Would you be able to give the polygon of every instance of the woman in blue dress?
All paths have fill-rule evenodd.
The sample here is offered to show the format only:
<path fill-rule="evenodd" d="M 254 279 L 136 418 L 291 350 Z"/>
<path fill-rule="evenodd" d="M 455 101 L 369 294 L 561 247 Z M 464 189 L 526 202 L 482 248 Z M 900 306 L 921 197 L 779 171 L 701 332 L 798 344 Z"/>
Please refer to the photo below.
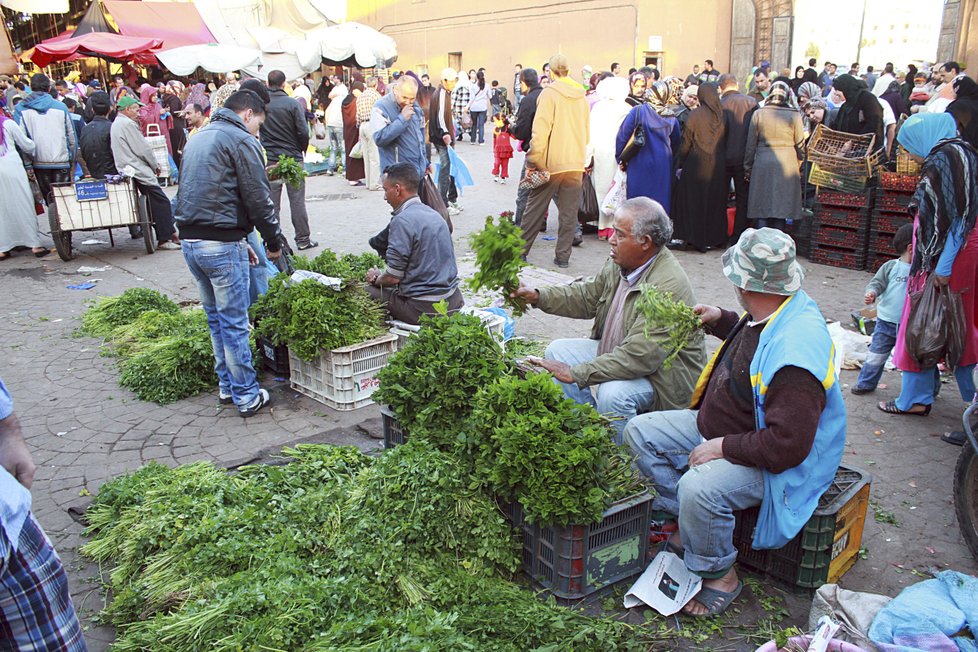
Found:
<path fill-rule="evenodd" d="M 680 125 L 675 117 L 659 115 L 671 101 L 672 89 L 665 82 L 657 81 L 646 91 L 645 103 L 633 107 L 625 118 L 619 130 L 616 143 L 616 159 L 621 165 L 621 154 L 637 125 L 641 125 L 645 138 L 645 144 L 626 165 L 627 171 L 626 192 L 629 199 L 642 196 L 658 201 L 669 213 L 673 179 L 673 152 L 678 150 L 681 140 Z"/>

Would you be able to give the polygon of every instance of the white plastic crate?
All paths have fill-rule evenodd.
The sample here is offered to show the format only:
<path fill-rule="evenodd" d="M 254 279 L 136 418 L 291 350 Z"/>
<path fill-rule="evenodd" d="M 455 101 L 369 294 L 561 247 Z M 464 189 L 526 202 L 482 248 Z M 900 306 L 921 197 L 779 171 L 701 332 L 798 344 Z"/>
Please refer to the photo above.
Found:
<path fill-rule="evenodd" d="M 475 308 L 463 307 L 460 312 L 474 315 L 479 317 L 483 324 L 500 346 L 504 346 L 505 328 L 506 318 L 498 314 Z M 387 321 L 391 326 L 390 333 L 397 337 L 396 350 L 403 348 L 410 336 L 418 332 L 421 327 L 394 320 Z"/>
<path fill-rule="evenodd" d="M 396 349 L 397 336 L 388 333 L 362 343 L 322 352 L 318 358 L 308 362 L 299 358 L 289 349 L 290 376 L 291 388 L 338 411 L 347 411 L 373 404 L 371 396 L 378 386 L 377 373 L 386 366 L 389 357 Z"/>

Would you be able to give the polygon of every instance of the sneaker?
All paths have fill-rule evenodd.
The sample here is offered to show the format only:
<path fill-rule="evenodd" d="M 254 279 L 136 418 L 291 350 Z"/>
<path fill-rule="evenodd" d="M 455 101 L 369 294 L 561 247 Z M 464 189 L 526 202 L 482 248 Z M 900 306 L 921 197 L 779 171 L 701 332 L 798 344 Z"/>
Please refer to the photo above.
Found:
<path fill-rule="evenodd" d="M 874 392 L 876 388 L 866 388 L 857 386 L 853 386 L 850 390 L 851 393 L 855 395 L 862 395 Z"/>
<path fill-rule="evenodd" d="M 461 211 L 453 205 L 449 205 L 448 209 L 448 213 L 450 216 L 454 216 L 458 215 Z"/>
<path fill-rule="evenodd" d="M 500 182 L 500 178 L 495 175 L 493 175 L 493 181 L 494 183 L 498 183 Z"/>
<path fill-rule="evenodd" d="M 181 246 L 178 244 L 171 241 L 165 241 L 165 242 L 157 244 L 157 250 L 181 250 Z"/>
<path fill-rule="evenodd" d="M 297 250 L 306 250 L 318 247 L 319 243 L 317 241 L 313 241 L 309 241 L 301 244 L 297 243 Z"/>
<path fill-rule="evenodd" d="M 233 403 L 233 398 L 231 394 L 226 394 L 222 391 L 219 391 L 219 403 L 222 405 L 228 405 Z"/>
<path fill-rule="evenodd" d="M 263 408 L 271 403 L 271 399 L 267 390 L 263 389 L 259 389 L 258 397 L 248 406 L 242 409 L 239 409 L 239 415 L 243 418 L 248 418 L 255 415 Z"/>
<path fill-rule="evenodd" d="M 568 268 L 569 266 L 569 262 L 565 261 L 561 261 L 555 258 L 553 262 L 556 267 L 561 268 Z"/>
<path fill-rule="evenodd" d="M 580 234 L 576 234 L 572 242 L 572 246 L 574 247 L 578 247 L 582 245 L 584 240 L 583 241 L 583 236 Z"/>
<path fill-rule="evenodd" d="M 450 202 L 450 206 L 456 209 L 457 211 L 461 212 L 465 209 L 459 205 L 457 201 L 453 202 Z"/>

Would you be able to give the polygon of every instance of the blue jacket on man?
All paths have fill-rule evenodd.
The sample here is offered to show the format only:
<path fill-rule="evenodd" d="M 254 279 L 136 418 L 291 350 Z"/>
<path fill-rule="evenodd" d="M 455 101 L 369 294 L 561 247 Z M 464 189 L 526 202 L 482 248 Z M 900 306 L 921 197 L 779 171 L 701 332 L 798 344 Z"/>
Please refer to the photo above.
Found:
<path fill-rule="evenodd" d="M 423 127 L 423 111 L 418 103 L 414 102 L 414 114 L 408 122 L 401 114 L 401 109 L 396 100 L 395 95 L 392 91 L 378 101 L 374 106 L 370 121 L 373 137 L 379 151 L 380 171 L 399 161 L 414 164 L 423 178 L 428 166 Z"/>

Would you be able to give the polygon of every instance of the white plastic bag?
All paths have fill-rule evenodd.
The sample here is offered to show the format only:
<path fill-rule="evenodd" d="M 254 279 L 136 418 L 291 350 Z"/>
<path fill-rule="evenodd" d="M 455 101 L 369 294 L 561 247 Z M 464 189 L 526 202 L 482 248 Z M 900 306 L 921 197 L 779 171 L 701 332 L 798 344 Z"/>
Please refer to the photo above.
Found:
<path fill-rule="evenodd" d="M 602 200 L 599 208 L 604 214 L 609 216 L 613 214 L 627 198 L 626 189 L 626 174 L 618 168 L 609 190 Z"/>

